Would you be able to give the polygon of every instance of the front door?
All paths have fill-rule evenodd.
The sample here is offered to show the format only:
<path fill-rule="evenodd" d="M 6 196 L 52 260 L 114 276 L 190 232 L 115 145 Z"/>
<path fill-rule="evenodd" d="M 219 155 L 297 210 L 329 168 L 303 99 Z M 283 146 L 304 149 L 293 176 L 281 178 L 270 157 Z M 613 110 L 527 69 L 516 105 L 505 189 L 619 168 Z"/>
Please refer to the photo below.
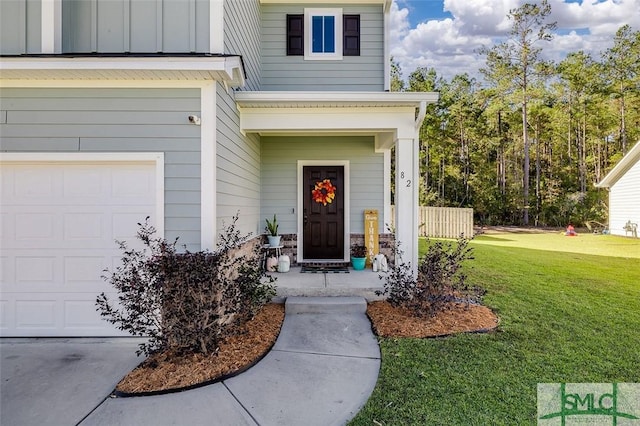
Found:
<path fill-rule="evenodd" d="M 344 166 L 303 166 L 303 260 L 344 260 Z"/>

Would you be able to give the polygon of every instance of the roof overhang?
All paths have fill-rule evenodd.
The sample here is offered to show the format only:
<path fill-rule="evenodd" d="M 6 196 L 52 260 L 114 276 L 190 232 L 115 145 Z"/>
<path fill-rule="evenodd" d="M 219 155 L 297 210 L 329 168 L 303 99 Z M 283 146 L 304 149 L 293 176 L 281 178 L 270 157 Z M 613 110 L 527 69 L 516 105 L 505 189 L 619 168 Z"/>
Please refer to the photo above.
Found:
<path fill-rule="evenodd" d="M 194 80 L 198 81 L 209 80 L 221 81 L 232 87 L 243 87 L 245 78 L 241 56 L 211 55 L 169 55 L 147 56 L 123 55 L 21 55 L 19 56 L 4 56 L 0 58 L 0 79 L 5 80 Z"/>
<path fill-rule="evenodd" d="M 599 188 L 610 188 L 633 166 L 640 161 L 640 141 L 638 141 L 616 165 L 600 182 L 594 185 Z"/>
<path fill-rule="evenodd" d="M 351 5 L 370 4 L 377 4 L 384 5 L 386 9 L 391 6 L 392 0 L 351 0 L 347 1 L 343 0 L 324 0 L 320 2 L 317 0 L 260 0 L 260 4 L 288 4 L 315 5 L 322 3 L 322 5 L 337 4 L 347 4 Z"/>
<path fill-rule="evenodd" d="M 356 108 L 382 108 L 386 109 L 395 108 L 419 108 L 422 102 L 431 103 L 436 103 L 440 95 L 436 92 L 336 92 L 326 91 L 310 92 L 280 91 L 258 92 L 245 91 L 235 93 L 236 104 L 241 108 L 345 108 L 349 107 Z"/>
<path fill-rule="evenodd" d="M 425 104 L 437 102 L 438 93 L 432 92 L 235 92 L 235 99 L 240 115 L 240 126 L 243 133 L 256 133 L 262 135 L 325 135 L 348 134 L 375 136 L 377 149 L 389 149 L 398 138 L 416 138 L 418 121 L 422 121 Z"/>

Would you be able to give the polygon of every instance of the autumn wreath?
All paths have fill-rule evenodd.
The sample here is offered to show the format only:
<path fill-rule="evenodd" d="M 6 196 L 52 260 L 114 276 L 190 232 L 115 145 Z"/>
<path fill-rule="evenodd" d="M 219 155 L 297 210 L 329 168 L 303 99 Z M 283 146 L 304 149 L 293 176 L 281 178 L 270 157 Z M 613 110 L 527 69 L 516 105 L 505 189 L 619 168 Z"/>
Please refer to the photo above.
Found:
<path fill-rule="evenodd" d="M 312 191 L 312 197 L 315 202 L 321 203 L 325 206 L 329 203 L 331 203 L 335 197 L 336 188 L 329 179 L 325 179 L 316 183 L 314 188 Z"/>

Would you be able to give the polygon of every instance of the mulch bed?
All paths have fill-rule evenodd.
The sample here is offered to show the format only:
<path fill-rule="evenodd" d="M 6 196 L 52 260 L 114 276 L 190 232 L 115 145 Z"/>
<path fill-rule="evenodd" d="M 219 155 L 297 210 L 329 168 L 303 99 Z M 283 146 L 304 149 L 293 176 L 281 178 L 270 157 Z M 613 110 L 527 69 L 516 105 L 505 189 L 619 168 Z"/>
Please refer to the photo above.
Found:
<path fill-rule="evenodd" d="M 244 333 L 226 339 L 220 346 L 219 352 L 213 355 L 193 354 L 178 356 L 170 352 L 163 352 L 150 356 L 118 383 L 115 392 L 124 395 L 156 393 L 162 391 L 170 392 L 213 382 L 217 379 L 231 376 L 235 373 L 241 372 L 261 359 L 271 348 L 275 342 L 280 331 L 284 316 L 284 304 L 268 304 L 253 319 L 246 324 Z"/>
<path fill-rule="evenodd" d="M 164 352 L 152 355 L 122 379 L 115 389 L 116 396 L 131 396 L 173 392 L 188 389 L 215 382 L 240 373 L 253 365 L 265 356 L 275 343 L 284 320 L 284 304 L 269 304 L 264 307 L 253 320 L 247 323 L 242 334 L 230 337 L 221 344 L 219 352 L 213 355 L 193 354 L 179 356 L 170 352 Z M 380 337 L 400 337 L 419 338 L 444 336 L 464 332 L 482 332 L 494 330 L 499 322 L 497 316 L 487 307 L 475 304 L 453 303 L 448 309 L 431 318 L 417 318 L 405 309 L 392 307 L 386 300 L 368 303 L 367 314 L 371 321 L 374 332 Z"/>
<path fill-rule="evenodd" d="M 385 301 L 379 301 L 368 304 L 367 314 L 371 320 L 374 331 L 380 337 L 395 337 L 418 338 L 445 336 L 463 332 L 482 332 L 494 330 L 499 322 L 498 317 L 488 308 L 479 304 L 454 303 L 449 304 L 448 308 L 440 312 L 432 318 L 420 318 L 413 315 L 409 310 L 395 307 Z"/>

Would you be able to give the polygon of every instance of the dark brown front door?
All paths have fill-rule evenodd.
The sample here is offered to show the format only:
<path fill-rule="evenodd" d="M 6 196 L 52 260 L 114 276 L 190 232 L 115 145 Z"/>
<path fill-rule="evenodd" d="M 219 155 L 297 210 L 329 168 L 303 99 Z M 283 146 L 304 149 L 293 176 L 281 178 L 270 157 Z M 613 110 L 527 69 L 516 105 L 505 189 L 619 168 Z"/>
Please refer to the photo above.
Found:
<path fill-rule="evenodd" d="M 304 166 L 303 172 L 303 260 L 342 260 L 344 256 L 344 166 Z"/>

